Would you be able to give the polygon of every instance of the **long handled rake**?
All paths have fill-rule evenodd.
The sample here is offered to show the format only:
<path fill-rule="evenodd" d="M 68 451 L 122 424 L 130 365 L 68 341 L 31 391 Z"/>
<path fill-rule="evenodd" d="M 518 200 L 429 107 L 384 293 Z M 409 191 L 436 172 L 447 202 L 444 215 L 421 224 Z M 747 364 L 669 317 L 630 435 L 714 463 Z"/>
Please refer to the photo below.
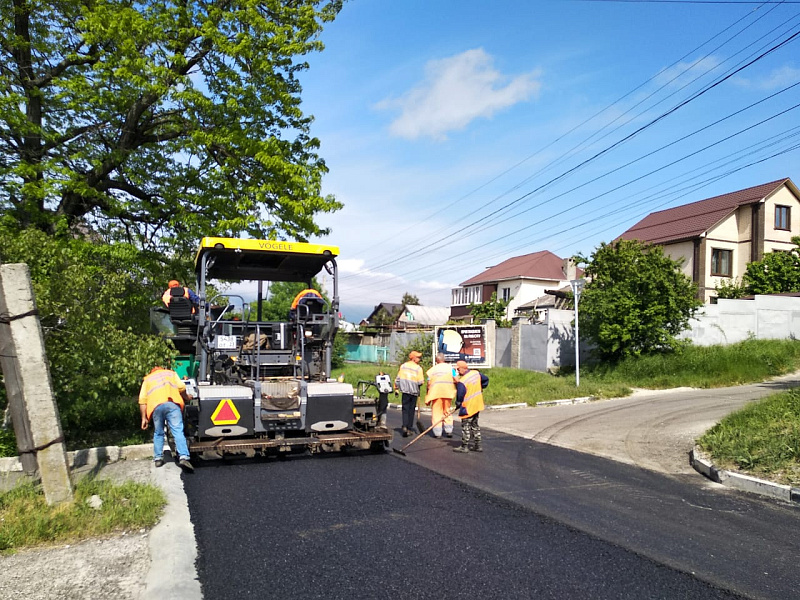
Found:
<path fill-rule="evenodd" d="M 452 416 L 455 411 L 451 411 L 445 415 L 442 419 L 434 423 L 429 427 L 423 431 L 412 440 L 400 449 L 392 448 L 393 452 L 406 456 L 405 450 L 420 439 L 435 427 L 439 425 L 445 421 L 448 417 Z"/>

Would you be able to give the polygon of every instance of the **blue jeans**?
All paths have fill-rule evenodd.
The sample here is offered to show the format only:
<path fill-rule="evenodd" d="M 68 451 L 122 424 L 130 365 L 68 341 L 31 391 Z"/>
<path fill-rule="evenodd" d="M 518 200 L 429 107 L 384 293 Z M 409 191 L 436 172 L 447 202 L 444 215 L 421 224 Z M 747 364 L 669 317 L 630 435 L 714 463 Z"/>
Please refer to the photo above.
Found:
<path fill-rule="evenodd" d="M 165 436 L 164 425 L 166 419 L 175 442 L 176 449 L 180 459 L 189 459 L 189 453 L 187 443 L 184 434 L 182 412 L 178 404 L 170 402 L 166 402 L 157 406 L 150 417 L 154 425 L 154 460 L 162 459 Z"/>

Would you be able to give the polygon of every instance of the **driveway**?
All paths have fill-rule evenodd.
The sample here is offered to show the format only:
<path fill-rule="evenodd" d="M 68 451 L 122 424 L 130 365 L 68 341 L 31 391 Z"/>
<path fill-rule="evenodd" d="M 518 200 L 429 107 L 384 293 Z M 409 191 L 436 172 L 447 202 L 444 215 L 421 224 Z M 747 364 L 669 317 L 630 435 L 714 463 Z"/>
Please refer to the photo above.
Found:
<path fill-rule="evenodd" d="M 696 439 L 725 416 L 758 399 L 800 385 L 800 371 L 766 382 L 725 388 L 705 389 L 682 388 L 662 391 L 640 390 L 628 397 L 577 404 L 504 410 L 486 410 L 480 416 L 481 425 L 505 433 L 600 456 L 673 476 L 697 475 L 689 463 L 688 455 Z"/>

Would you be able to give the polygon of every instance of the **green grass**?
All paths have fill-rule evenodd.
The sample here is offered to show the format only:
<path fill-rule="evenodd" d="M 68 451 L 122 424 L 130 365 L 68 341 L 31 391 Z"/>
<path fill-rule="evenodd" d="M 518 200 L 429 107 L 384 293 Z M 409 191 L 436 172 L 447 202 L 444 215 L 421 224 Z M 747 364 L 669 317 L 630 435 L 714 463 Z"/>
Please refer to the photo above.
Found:
<path fill-rule="evenodd" d="M 62 543 L 71 543 L 85 539 L 153 526 L 161 516 L 166 500 L 162 491 L 153 486 L 131 482 L 120 484 L 88 478 L 84 478 L 76 485 L 73 502 L 58 506 L 47 506 L 43 493 L 31 484 L 20 485 L 0 496 L 0 553 L 10 553 L 19 548 L 41 546 Z M 91 508 L 86 502 L 92 495 L 99 495 L 103 505 L 98 509 Z"/>
<path fill-rule="evenodd" d="M 800 484 L 800 389 L 770 396 L 729 415 L 705 433 L 698 441 L 700 447 L 711 454 L 716 465 L 723 468 L 744 471 L 756 477 L 761 477 L 784 484 L 796 486 Z"/>
<path fill-rule="evenodd" d="M 800 342 L 789 340 L 750 340 L 730 346 L 689 347 L 679 354 L 662 354 L 629 359 L 616 364 L 598 364 L 581 366 L 580 386 L 576 388 L 574 370 L 563 370 L 557 375 L 506 368 L 482 369 L 490 378 L 490 384 L 485 393 L 485 401 L 490 405 L 525 402 L 530 405 L 549 400 L 591 396 L 606 398 L 629 395 L 632 388 L 664 389 L 678 387 L 708 388 L 730 386 L 761 381 L 800 369 Z M 334 375 L 343 373 L 346 381 L 355 385 L 359 379 L 372 381 L 381 369 L 395 377 L 398 365 L 347 364 L 343 369 L 337 369 Z M 376 389 L 370 388 L 370 395 L 377 395 Z M 422 365 L 426 371 L 430 365 Z"/>

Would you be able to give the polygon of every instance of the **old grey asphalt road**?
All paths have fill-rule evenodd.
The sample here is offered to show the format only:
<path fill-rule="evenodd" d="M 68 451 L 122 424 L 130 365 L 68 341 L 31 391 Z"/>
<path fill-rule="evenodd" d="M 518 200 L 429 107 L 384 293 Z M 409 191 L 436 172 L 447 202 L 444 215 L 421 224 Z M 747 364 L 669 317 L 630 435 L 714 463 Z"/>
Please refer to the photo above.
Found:
<path fill-rule="evenodd" d="M 696 439 L 725 416 L 752 401 L 789 388 L 800 386 L 800 372 L 762 383 L 715 389 L 684 389 L 661 391 L 640 391 L 630 397 L 580 404 L 494 411 L 487 410 L 480 417 L 482 425 L 508 434 L 593 454 L 672 476 L 687 476 L 695 479 L 699 476 L 690 465 L 688 455 Z"/>

